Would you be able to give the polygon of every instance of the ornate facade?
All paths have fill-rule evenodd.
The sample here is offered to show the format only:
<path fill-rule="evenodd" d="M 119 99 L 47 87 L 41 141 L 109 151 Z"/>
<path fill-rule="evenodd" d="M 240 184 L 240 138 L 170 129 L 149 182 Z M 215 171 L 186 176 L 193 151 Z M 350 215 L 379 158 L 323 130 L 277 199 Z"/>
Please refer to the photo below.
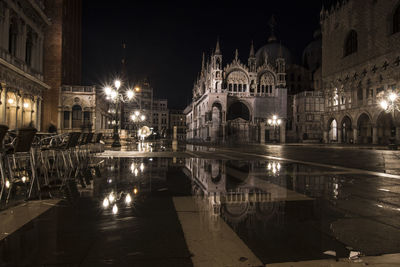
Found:
<path fill-rule="evenodd" d="M 323 138 L 325 142 L 335 142 L 384 144 L 395 138 L 400 143 L 400 119 L 397 112 L 395 117 L 380 108 L 379 101 L 382 96 L 392 91 L 398 92 L 400 85 L 400 0 L 394 0 L 377 1 L 373 0 L 346 0 L 321 11 L 322 41 L 322 86 L 325 97 L 325 115 L 323 119 Z"/>
<path fill-rule="evenodd" d="M 238 51 L 236 51 L 234 60 L 223 68 L 221 49 L 218 41 L 214 52 L 206 63 L 204 55 L 200 74 L 193 88 L 193 103 L 185 110 L 187 127 L 187 139 L 217 142 L 226 141 L 255 142 L 264 142 L 269 139 L 273 139 L 276 133 L 274 128 L 267 125 L 267 120 L 276 114 L 282 121 L 280 128 L 280 141 L 285 143 L 285 130 L 287 93 L 285 77 L 286 71 L 284 55 L 285 51 L 273 39 L 263 47 L 255 54 L 252 43 L 247 64 L 243 64 L 239 59 Z"/>
<path fill-rule="evenodd" d="M 44 82 L 43 71 L 43 48 L 45 29 L 51 23 L 44 12 L 44 6 L 43 1 L 38 0 L 34 1 L 23 0 L 19 1 L 3 0 L 0 3 L 0 114 L 0 123 L 8 125 L 10 129 L 14 129 L 26 126 L 31 126 L 40 129 L 41 119 L 41 107 L 43 94 L 51 88 Z"/>

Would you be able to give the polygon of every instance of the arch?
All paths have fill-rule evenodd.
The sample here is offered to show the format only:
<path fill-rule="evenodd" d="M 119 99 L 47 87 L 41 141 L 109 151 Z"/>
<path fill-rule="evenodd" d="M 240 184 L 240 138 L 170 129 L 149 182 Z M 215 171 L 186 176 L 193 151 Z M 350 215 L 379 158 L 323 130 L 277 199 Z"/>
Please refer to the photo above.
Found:
<path fill-rule="evenodd" d="M 345 143 L 351 143 L 351 141 L 353 138 L 353 134 L 352 121 L 350 116 L 349 115 L 345 115 L 342 119 L 341 121 L 340 128 L 342 140 L 341 141 Z"/>
<path fill-rule="evenodd" d="M 400 32 L 400 3 L 399 3 L 396 8 L 392 17 L 392 34 Z"/>
<path fill-rule="evenodd" d="M 354 30 L 350 30 L 346 37 L 344 47 L 344 56 L 347 56 L 357 52 L 358 48 L 358 35 L 356 31 Z"/>
<path fill-rule="evenodd" d="M 227 120 L 233 120 L 239 118 L 249 121 L 251 120 L 250 111 L 249 107 L 243 102 L 242 101 L 238 101 L 231 104 L 228 109 L 227 116 Z"/>
<path fill-rule="evenodd" d="M 338 124 L 336 119 L 334 118 L 330 118 L 328 121 L 328 141 L 331 142 L 337 142 L 338 140 Z"/>
<path fill-rule="evenodd" d="M 74 105 L 72 108 L 72 128 L 80 128 L 82 125 L 83 121 L 82 111 L 82 107 L 79 105 Z"/>
<path fill-rule="evenodd" d="M 378 142 L 380 144 L 388 144 L 392 141 L 390 140 L 395 138 L 395 136 L 396 130 L 394 122 L 391 114 L 384 111 L 382 111 L 379 115 L 376 121 L 377 132 Z"/>
<path fill-rule="evenodd" d="M 370 117 L 367 113 L 363 112 L 364 113 L 361 113 L 357 120 L 358 136 L 358 143 L 363 144 L 371 144 L 372 142 L 372 125 Z"/>
<path fill-rule="evenodd" d="M 225 82 L 228 86 L 230 90 L 229 91 L 239 92 L 239 86 L 241 89 L 242 85 L 246 85 L 249 84 L 249 80 L 250 80 L 247 74 L 242 70 L 238 69 L 234 69 L 227 74 Z M 233 86 L 233 91 L 232 89 Z"/>

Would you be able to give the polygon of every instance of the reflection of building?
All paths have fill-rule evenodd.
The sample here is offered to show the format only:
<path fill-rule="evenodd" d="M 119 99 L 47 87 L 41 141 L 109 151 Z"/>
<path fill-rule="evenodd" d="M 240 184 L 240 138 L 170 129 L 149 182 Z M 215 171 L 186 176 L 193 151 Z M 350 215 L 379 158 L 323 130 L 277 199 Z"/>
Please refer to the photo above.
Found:
<path fill-rule="evenodd" d="M 158 135 L 156 136 L 164 138 L 166 137 L 169 124 L 169 120 L 168 101 L 165 99 L 155 99 L 153 103 L 153 109 L 152 113 L 153 117 L 152 125 L 154 132 Z"/>
<path fill-rule="evenodd" d="M 267 125 L 267 120 L 275 114 L 284 121 L 286 121 L 286 104 L 287 98 L 285 77 L 286 73 L 285 61 L 286 49 L 278 43 L 273 33 L 268 43 L 255 54 L 252 44 L 247 64 L 243 64 L 239 59 L 237 49 L 233 62 L 223 67 L 221 50 L 218 42 L 213 53 L 208 61 L 203 57 L 201 72 L 193 88 L 193 102 L 190 106 L 191 110 L 186 111 L 188 121 L 187 138 L 214 141 L 237 141 L 241 142 L 258 141 L 262 142 L 273 138 L 273 128 Z M 285 122 L 280 126 L 281 142 L 285 142 Z"/>
<path fill-rule="evenodd" d="M 400 88 L 400 4 L 398 0 L 376 1 L 353 0 L 346 1 L 334 8 L 321 10 L 322 38 L 322 70 L 323 88 L 325 95 L 325 110 L 323 136 L 325 142 L 345 142 L 382 144 L 387 143 L 389 138 L 394 137 L 400 142 L 399 116 L 395 123 L 392 116 L 382 111 L 378 105 L 379 94 L 386 91 Z"/>
<path fill-rule="evenodd" d="M 43 94 L 50 89 L 49 83 L 46 83 L 43 75 L 43 59 L 46 28 L 50 25 L 50 21 L 45 11 L 43 1 L 27 1 L 29 0 L 17 1 L 6 0 L 0 2 L 0 98 L 0 120 L 2 124 L 8 125 L 10 129 L 31 125 L 40 129 L 42 111 L 41 107 Z"/>
<path fill-rule="evenodd" d="M 228 222 L 235 226 L 244 221 L 248 220 L 249 224 L 258 220 L 267 221 L 273 218 L 280 220 L 281 212 L 284 208 L 284 201 L 286 197 L 286 191 L 282 186 L 280 190 L 276 190 L 278 187 L 269 182 L 264 182 L 255 177 L 261 173 L 266 173 L 266 165 L 254 162 L 223 162 L 220 160 L 211 160 L 199 158 L 186 159 L 185 170 L 188 176 L 192 178 L 192 188 L 193 194 L 199 198 L 199 205 L 203 205 L 205 210 L 209 210 L 212 215 L 221 215 Z M 281 179 L 278 179 L 270 181 L 278 184 L 285 180 Z"/>

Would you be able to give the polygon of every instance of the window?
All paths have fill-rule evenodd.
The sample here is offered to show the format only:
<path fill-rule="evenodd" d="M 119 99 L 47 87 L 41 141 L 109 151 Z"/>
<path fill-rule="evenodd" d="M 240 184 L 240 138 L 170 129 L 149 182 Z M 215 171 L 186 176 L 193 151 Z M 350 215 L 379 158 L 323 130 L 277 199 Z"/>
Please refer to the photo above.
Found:
<path fill-rule="evenodd" d="M 17 39 L 18 31 L 18 27 L 15 17 L 13 20 L 12 18 L 10 22 L 9 33 L 9 44 L 8 49 L 10 54 L 14 56 L 16 55 Z"/>
<path fill-rule="evenodd" d="M 33 41 L 33 39 L 32 33 L 30 30 L 27 35 L 26 43 L 25 60 L 26 64 L 29 66 L 31 66 L 32 60 Z"/>
<path fill-rule="evenodd" d="M 82 110 L 81 106 L 77 105 L 76 105 L 72 107 L 72 127 L 75 128 L 80 128 L 82 124 Z"/>
<path fill-rule="evenodd" d="M 395 33 L 400 32 L 400 5 L 399 5 L 396 10 L 393 17 L 393 33 Z"/>
<path fill-rule="evenodd" d="M 358 48 L 358 41 L 357 32 L 353 30 L 351 30 L 348 34 L 345 41 L 344 54 L 344 56 L 347 56 L 356 52 L 357 52 Z"/>

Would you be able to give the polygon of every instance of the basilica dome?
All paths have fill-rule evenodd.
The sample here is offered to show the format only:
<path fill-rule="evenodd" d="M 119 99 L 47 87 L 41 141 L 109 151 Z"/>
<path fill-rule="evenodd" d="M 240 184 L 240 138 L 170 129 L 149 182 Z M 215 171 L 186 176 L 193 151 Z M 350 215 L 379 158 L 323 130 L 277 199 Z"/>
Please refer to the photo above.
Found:
<path fill-rule="evenodd" d="M 293 58 L 291 53 L 288 48 L 281 44 L 275 39 L 274 38 L 270 38 L 268 43 L 259 49 L 256 53 L 256 60 L 257 66 L 260 66 L 264 64 L 267 58 L 267 62 L 273 65 L 275 64 L 275 60 L 281 56 L 285 59 L 286 66 L 287 65 L 289 65 L 293 63 Z"/>
<path fill-rule="evenodd" d="M 317 70 L 321 65 L 322 59 L 322 39 L 321 32 L 322 31 L 318 30 L 314 32 L 314 39 L 305 49 L 302 56 L 302 62 L 303 66 L 304 66 L 313 72 Z"/>

